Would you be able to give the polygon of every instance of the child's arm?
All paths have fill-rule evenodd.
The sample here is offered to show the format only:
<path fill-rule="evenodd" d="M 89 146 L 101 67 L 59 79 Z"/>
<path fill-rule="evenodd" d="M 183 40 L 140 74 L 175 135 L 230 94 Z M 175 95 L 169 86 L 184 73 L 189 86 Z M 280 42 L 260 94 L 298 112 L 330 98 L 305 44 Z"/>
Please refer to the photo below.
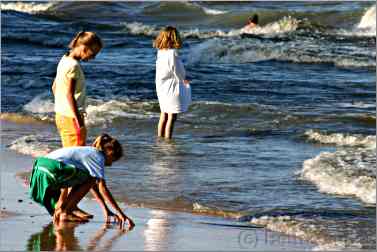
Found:
<path fill-rule="evenodd" d="M 177 54 L 175 52 L 172 57 L 174 59 L 170 59 L 170 63 L 172 71 L 175 77 L 179 80 L 184 81 L 182 82 L 186 85 L 190 85 L 190 81 L 187 79 L 186 78 L 185 73 L 181 71 L 179 71 L 178 67 L 177 69 L 178 61 L 180 61 Z M 183 62 L 181 65 L 184 70 Z"/>
<path fill-rule="evenodd" d="M 54 97 L 55 95 L 56 85 L 55 78 L 52 85 L 52 90 Z"/>
<path fill-rule="evenodd" d="M 104 216 L 106 220 L 106 222 L 110 222 L 110 220 L 111 216 L 115 216 L 115 214 L 111 212 L 111 211 L 106 204 L 104 199 L 99 191 L 98 185 L 99 184 L 95 183 L 91 190 L 92 193 L 103 210 Z"/>
<path fill-rule="evenodd" d="M 68 103 L 75 116 L 75 118 L 81 128 L 83 126 L 83 122 L 81 117 L 79 114 L 78 109 L 75 98 L 74 97 L 76 82 L 76 80 L 74 79 L 69 79 L 68 84 L 67 92 L 66 96 L 68 101 Z"/>
<path fill-rule="evenodd" d="M 118 205 L 116 201 L 114 199 L 111 193 L 107 187 L 104 179 L 100 179 L 98 185 L 99 191 L 100 193 L 106 201 L 108 201 L 111 205 L 119 214 L 117 217 L 119 220 L 122 227 L 124 223 L 126 221 L 127 221 L 131 229 L 135 225 L 131 219 L 125 215 Z"/>

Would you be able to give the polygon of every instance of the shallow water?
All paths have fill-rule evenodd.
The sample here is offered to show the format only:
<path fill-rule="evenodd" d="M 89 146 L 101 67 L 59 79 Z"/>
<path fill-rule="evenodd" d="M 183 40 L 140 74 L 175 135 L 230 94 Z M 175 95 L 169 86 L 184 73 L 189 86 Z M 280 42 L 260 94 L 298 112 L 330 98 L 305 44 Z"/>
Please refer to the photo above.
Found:
<path fill-rule="evenodd" d="M 89 138 L 105 131 L 114 135 L 124 143 L 127 156 L 106 172 L 117 197 L 135 205 L 197 212 L 256 221 L 264 215 L 270 217 L 289 216 L 299 223 L 319 222 L 317 230 L 328 232 L 335 242 L 333 246 L 375 248 L 375 238 L 364 240 L 365 228 L 368 234 L 375 233 L 375 197 L 368 195 L 375 190 L 375 156 L 367 154 L 375 150 L 375 138 L 366 143 L 362 141 L 375 134 L 376 117 L 375 60 L 375 17 L 364 17 L 374 3 L 367 2 L 308 3 L 304 2 L 270 3 L 132 3 L 120 2 L 15 4 L 11 2 L 2 3 L 2 112 L 17 114 L 19 122 L 29 122 L 31 117 L 45 124 L 48 130 L 39 130 L 35 123 L 25 130 L 4 129 L 13 141 L 8 148 L 35 155 L 61 146 L 53 124 L 53 103 L 50 88 L 58 62 L 74 33 L 81 29 L 95 30 L 103 39 L 106 46 L 94 61 L 82 64 L 86 75 L 89 101 L 88 114 Z M 151 46 L 152 40 L 162 26 L 168 24 L 176 25 L 185 41 L 181 53 L 192 85 L 194 102 L 189 112 L 179 117 L 174 140 L 169 143 L 155 138 L 155 128 L 160 113 L 154 87 L 155 59 L 156 52 Z M 257 11 L 260 15 L 260 28 L 254 34 L 241 35 L 239 31 L 248 16 Z M 333 240 L 322 240 L 308 227 L 303 231 L 319 243 L 331 243 Z M 324 185 L 339 180 L 354 182 L 330 189 Z M 284 218 L 271 227 L 287 232 L 283 227 Z M 351 222 L 353 231 L 344 236 L 342 232 Z M 365 175 L 370 184 L 356 182 Z M 304 165 L 315 159 L 320 159 L 314 166 Z M 325 152 L 335 153 L 324 160 Z M 311 177 L 318 171 L 324 176 Z M 16 118 L 3 113 L 3 117 Z M 358 28 L 362 18 L 363 28 Z M 354 190 L 364 192 L 354 195 Z M 353 161 L 347 160 L 347 156 L 353 157 Z"/>

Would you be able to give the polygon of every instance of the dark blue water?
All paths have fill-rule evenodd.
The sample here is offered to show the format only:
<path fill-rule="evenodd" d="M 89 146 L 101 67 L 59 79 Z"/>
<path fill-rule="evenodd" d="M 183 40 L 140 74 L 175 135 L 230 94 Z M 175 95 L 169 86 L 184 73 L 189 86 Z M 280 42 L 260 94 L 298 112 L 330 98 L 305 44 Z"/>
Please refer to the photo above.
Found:
<path fill-rule="evenodd" d="M 256 214 L 265 213 L 270 216 L 300 213 L 310 219 L 319 216 L 325 218 L 325 212 L 339 212 L 331 221 L 336 221 L 342 212 L 358 213 L 347 216 L 346 221 L 355 222 L 355 233 L 342 238 L 341 231 L 345 224 L 326 230 L 339 239 L 358 239 L 364 235 L 357 227 L 365 226 L 371 233 L 375 232 L 375 211 L 357 197 L 341 197 L 320 192 L 315 185 L 298 177 L 304 161 L 315 157 L 324 151 L 335 152 L 338 148 L 335 144 L 325 145 L 308 141 L 305 132 L 315 130 L 324 135 L 335 133 L 361 138 L 375 134 L 376 77 L 375 72 L 375 29 L 357 29 L 358 23 L 373 3 L 362 2 L 309 3 L 305 2 L 269 3 L 138 3 L 114 2 L 39 4 L 26 3 L 23 8 L 10 3 L 2 3 L 2 111 L 49 122 L 53 121 L 53 100 L 50 90 L 58 61 L 67 50 L 66 46 L 77 31 L 84 29 L 97 32 L 104 41 L 105 47 L 95 60 L 82 64 L 86 76 L 89 98 L 88 117 L 89 139 L 106 130 L 124 142 L 127 156 L 107 172 L 112 189 L 119 199 L 135 204 L 186 211 L 196 211 L 248 219 Z M 154 87 L 156 50 L 152 48 L 152 41 L 161 27 L 168 24 L 177 25 L 185 42 L 181 54 L 192 86 L 194 102 L 188 113 L 179 116 L 174 141 L 168 143 L 155 138 L 159 109 Z M 29 134 L 33 140 L 23 143 L 37 150 L 41 139 L 51 148 L 58 148 L 60 143 L 52 123 L 50 132 L 20 132 L 19 137 Z M 248 16 L 257 11 L 260 15 L 261 34 L 241 35 L 239 31 Z M 361 239 L 362 247 L 375 247 L 375 243 Z M 357 218 L 366 218 L 369 224 L 358 222 Z M 326 220 L 322 227 L 331 227 Z M 347 149 L 352 152 L 356 147 Z"/>

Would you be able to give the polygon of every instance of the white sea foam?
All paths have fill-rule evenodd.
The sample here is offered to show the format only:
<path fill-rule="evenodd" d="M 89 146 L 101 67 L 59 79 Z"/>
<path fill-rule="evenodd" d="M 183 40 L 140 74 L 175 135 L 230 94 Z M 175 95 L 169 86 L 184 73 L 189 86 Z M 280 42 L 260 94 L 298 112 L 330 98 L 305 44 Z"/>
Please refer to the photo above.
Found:
<path fill-rule="evenodd" d="M 376 104 L 374 103 L 355 102 L 351 102 L 353 103 L 338 103 L 338 106 L 342 107 L 351 108 L 376 108 Z"/>
<path fill-rule="evenodd" d="M 192 47 L 188 61 L 189 64 L 194 64 L 198 62 L 211 63 L 211 62 L 230 63 L 240 63 L 255 62 L 276 59 L 282 59 L 280 60 L 290 59 L 294 61 L 305 60 L 303 56 L 299 58 L 298 54 L 295 58 L 294 53 L 284 52 L 284 48 L 280 46 L 273 46 L 267 43 L 262 43 L 256 42 L 250 43 L 250 41 L 230 40 L 225 40 L 218 38 L 214 38 Z"/>
<path fill-rule="evenodd" d="M 315 141 L 320 143 L 329 144 L 334 144 L 340 146 L 362 146 L 368 148 L 376 148 L 376 136 L 372 136 L 354 135 L 338 133 L 328 134 L 324 134 L 320 132 L 312 130 L 309 130 L 305 132 L 305 136 L 311 141 Z"/>
<path fill-rule="evenodd" d="M 303 163 L 303 168 L 300 172 L 300 177 L 312 182 L 318 187 L 320 191 L 325 193 L 349 196 L 354 196 L 358 198 L 362 201 L 368 204 L 376 204 L 376 148 L 344 148 L 333 153 L 323 152 L 314 158 L 307 160 Z"/>
<path fill-rule="evenodd" d="M 54 104 L 53 102 L 47 93 L 46 93 L 39 95 L 34 98 L 28 103 L 23 106 L 23 110 L 28 112 L 32 114 L 35 118 L 38 118 L 43 121 L 51 121 L 53 120 L 52 115 L 54 112 Z"/>
<path fill-rule="evenodd" d="M 190 37 L 194 37 L 204 39 L 216 37 L 227 37 L 236 36 L 240 34 L 239 30 L 232 30 L 228 32 L 220 30 L 212 31 L 202 31 L 199 29 L 192 29 L 190 30 L 184 30 L 180 32 L 182 37 L 185 38 Z"/>
<path fill-rule="evenodd" d="M 313 248 L 313 251 L 354 251 L 358 251 L 362 249 L 362 244 L 358 243 L 355 243 L 351 245 L 347 245 L 347 242 L 343 241 L 334 241 L 336 242 L 332 242 L 325 244 L 317 245 L 317 246 Z"/>
<path fill-rule="evenodd" d="M 258 35 L 265 34 L 277 34 L 290 32 L 295 31 L 299 27 L 300 21 L 296 19 L 289 16 L 288 17 L 284 17 L 281 19 L 275 22 L 270 23 L 264 26 L 258 26 L 250 30 L 241 29 L 239 33 L 254 34 Z"/>
<path fill-rule="evenodd" d="M 289 216 L 279 216 L 275 217 L 267 216 L 260 217 L 251 219 L 251 223 L 264 226 L 268 229 L 278 232 L 297 237 L 310 242 L 314 243 L 319 245 L 313 250 L 319 250 L 323 249 L 330 250 L 359 249 L 363 246 L 358 242 L 353 242 L 349 240 L 343 239 L 330 234 L 329 231 L 328 223 L 319 221 L 315 219 L 306 219 L 296 218 Z"/>
<path fill-rule="evenodd" d="M 300 21 L 294 18 L 288 16 L 281 19 L 275 22 L 270 23 L 264 26 L 258 26 L 251 30 L 237 29 L 232 29 L 228 31 L 217 30 L 215 31 L 204 31 L 196 30 L 196 32 L 184 31 L 182 33 L 184 37 L 191 36 L 195 35 L 196 37 L 203 38 L 226 37 L 233 37 L 238 36 L 242 34 L 265 35 L 269 35 L 271 36 L 294 31 L 298 28 Z"/>
<path fill-rule="evenodd" d="M 212 38 L 196 45 L 191 48 L 188 60 L 188 64 L 194 64 L 199 62 L 204 63 L 211 63 L 215 62 L 224 63 L 241 63 L 256 62 L 270 60 L 276 60 L 303 63 L 333 64 L 340 67 L 371 67 L 376 65 L 376 62 L 367 57 L 359 59 L 359 58 L 354 59 L 352 55 L 333 55 L 328 53 L 319 45 L 314 42 L 307 41 L 304 43 L 295 41 L 281 42 L 258 41 L 258 40 L 252 42 L 246 38 L 242 40 L 229 38 L 225 39 L 219 38 Z M 317 50 L 317 54 L 312 52 Z"/>
<path fill-rule="evenodd" d="M 227 11 L 218 10 L 214 9 L 206 8 L 208 7 L 203 7 L 203 9 L 206 14 L 213 15 L 219 15 L 227 13 Z"/>
<path fill-rule="evenodd" d="M 159 32 L 159 28 L 155 26 L 149 25 L 144 24 L 139 22 L 134 22 L 128 23 L 124 22 L 123 24 L 127 29 L 130 34 L 137 35 L 153 36 L 157 36 Z"/>
<path fill-rule="evenodd" d="M 353 67 L 371 67 L 375 66 L 376 62 L 373 60 L 369 59 L 361 61 L 360 60 L 356 60 L 352 58 L 349 58 L 335 57 L 336 60 L 335 60 L 334 64 L 339 67 L 346 67 L 344 68 Z"/>
<path fill-rule="evenodd" d="M 9 146 L 9 148 L 19 153 L 36 157 L 37 156 L 43 156 L 50 152 L 52 150 L 50 146 L 46 143 L 44 141 L 45 138 L 43 136 L 35 135 L 27 135 L 29 136 L 24 136 L 13 141 Z"/>
<path fill-rule="evenodd" d="M 376 4 L 368 9 L 367 10 L 362 17 L 360 21 L 355 27 L 350 30 L 344 30 L 344 29 L 337 31 L 337 34 L 347 36 L 374 37 L 376 36 Z"/>
<path fill-rule="evenodd" d="M 227 11 L 220 10 L 214 9 L 207 7 L 205 7 L 201 5 L 194 2 L 185 2 L 186 5 L 190 6 L 194 6 L 202 10 L 208 15 L 219 15 L 227 13 Z"/>
<path fill-rule="evenodd" d="M 375 32 L 376 26 L 376 5 L 374 5 L 367 10 L 361 19 L 357 27 L 361 29 L 366 29 L 364 28 L 373 29 Z"/>
<path fill-rule="evenodd" d="M 47 94 L 41 94 L 32 99 L 32 100 L 23 107 L 24 110 L 30 112 L 34 114 L 42 114 L 53 113 L 54 111 L 54 105 L 53 101 L 49 95 Z"/>
<path fill-rule="evenodd" d="M 3 11 L 8 10 L 12 10 L 26 13 L 33 14 L 46 11 L 52 7 L 53 7 L 55 3 L 49 2 L 43 3 L 23 2 L 13 2 L 11 3 L 1 3 L 1 10 Z"/>
<path fill-rule="evenodd" d="M 152 25 L 148 25 L 138 22 L 133 22 L 129 23 L 125 22 L 123 24 L 126 28 L 129 33 L 135 35 L 149 36 L 156 37 L 162 28 Z M 202 31 L 199 29 L 191 29 L 189 30 L 182 30 L 180 31 L 180 35 L 184 38 L 188 37 L 207 38 L 226 36 L 232 36 L 239 35 L 239 32 L 235 31 L 225 32 L 221 30 L 211 31 Z"/>
<path fill-rule="evenodd" d="M 285 17 L 280 20 L 269 24 L 265 26 L 258 27 L 249 32 L 246 32 L 241 29 L 232 29 L 228 31 L 219 30 L 215 30 L 205 31 L 198 29 L 180 30 L 180 35 L 184 38 L 191 37 L 195 37 L 203 39 L 209 38 L 220 37 L 233 37 L 238 36 L 243 33 L 246 33 L 258 35 L 273 35 L 290 32 L 295 30 L 298 28 L 299 22 L 298 20 L 291 17 Z M 154 25 L 149 25 L 138 22 L 133 22 L 129 23 L 125 22 L 123 24 L 126 28 L 129 33 L 135 35 L 153 36 L 153 37 L 157 36 L 161 28 Z M 223 14 L 220 10 L 217 14 Z M 216 12 L 215 9 L 211 11 Z M 210 9 L 206 10 L 210 12 Z"/>
<path fill-rule="evenodd" d="M 158 105 L 157 101 L 150 102 L 120 101 L 117 100 L 103 101 L 92 99 L 88 99 L 88 105 L 86 109 L 87 114 L 86 123 L 89 125 L 97 125 L 105 123 L 111 123 L 114 119 L 119 118 L 149 119 L 159 117 L 159 113 L 155 112 Z M 54 120 L 53 116 L 54 114 L 54 106 L 53 102 L 48 94 L 42 94 L 37 96 L 24 106 L 23 109 L 38 119 L 50 121 Z"/>
<path fill-rule="evenodd" d="M 96 102 L 96 104 L 88 105 L 87 110 L 87 118 L 86 118 L 88 125 L 95 125 L 112 122 L 116 118 L 124 118 L 145 119 L 156 118 L 160 115 L 156 112 L 153 112 L 156 102 L 141 102 L 121 101 L 112 100 L 105 102 Z"/>

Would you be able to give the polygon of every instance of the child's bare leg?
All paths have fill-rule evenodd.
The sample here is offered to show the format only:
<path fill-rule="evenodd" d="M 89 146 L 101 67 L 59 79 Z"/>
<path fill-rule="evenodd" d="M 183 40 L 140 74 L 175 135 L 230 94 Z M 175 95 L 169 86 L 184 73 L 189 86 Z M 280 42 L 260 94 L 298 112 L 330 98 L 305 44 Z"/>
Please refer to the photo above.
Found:
<path fill-rule="evenodd" d="M 61 212 L 61 208 L 63 204 L 66 200 L 68 195 L 68 188 L 63 188 L 59 191 L 61 191 L 58 201 L 55 206 L 54 217 L 53 215 L 53 220 L 56 221 L 58 220 Z"/>
<path fill-rule="evenodd" d="M 177 119 L 177 114 L 172 113 L 168 113 L 168 117 L 165 129 L 165 138 L 167 139 L 171 139 L 172 137 L 174 126 L 174 124 Z"/>
<path fill-rule="evenodd" d="M 72 188 L 72 187 L 69 188 L 63 188 L 62 187 L 60 196 L 55 208 L 54 217 L 53 215 L 53 220 L 56 221 L 60 220 L 60 215 L 62 212 L 62 208 L 61 208 L 63 203 L 67 198 L 68 194 L 71 192 Z M 80 210 L 83 211 L 82 210 L 77 208 L 77 205 L 76 207 L 77 209 L 74 209 L 74 211 L 72 211 L 74 215 L 80 218 L 90 218 L 90 215 L 84 212 L 86 214 L 82 214 L 81 215 Z M 79 221 L 79 219 L 75 218 L 71 218 L 70 221 Z"/>
<path fill-rule="evenodd" d="M 55 208 L 56 210 L 60 209 L 63 203 L 66 199 L 68 195 L 68 188 L 63 188 L 59 191 L 61 191 L 58 201 L 56 204 Z"/>
<path fill-rule="evenodd" d="M 88 213 L 81 209 L 80 210 L 77 205 L 73 207 L 73 211 L 72 212 L 77 216 L 83 218 L 89 218 L 87 219 L 93 218 L 93 215 Z M 72 189 L 72 188 L 71 186 L 68 190 L 68 193 L 70 193 Z"/>
<path fill-rule="evenodd" d="M 68 195 L 67 199 L 66 200 L 62 205 L 59 219 L 62 221 L 86 221 L 87 219 L 88 218 L 83 218 L 75 215 L 73 212 L 79 201 L 87 194 L 91 187 L 95 184 L 95 178 L 91 178 L 83 184 L 72 187 L 72 189 Z"/>
<path fill-rule="evenodd" d="M 158 137 L 164 137 L 165 133 L 165 129 L 167 121 L 167 114 L 163 112 L 161 112 L 159 121 L 158 126 Z"/>

